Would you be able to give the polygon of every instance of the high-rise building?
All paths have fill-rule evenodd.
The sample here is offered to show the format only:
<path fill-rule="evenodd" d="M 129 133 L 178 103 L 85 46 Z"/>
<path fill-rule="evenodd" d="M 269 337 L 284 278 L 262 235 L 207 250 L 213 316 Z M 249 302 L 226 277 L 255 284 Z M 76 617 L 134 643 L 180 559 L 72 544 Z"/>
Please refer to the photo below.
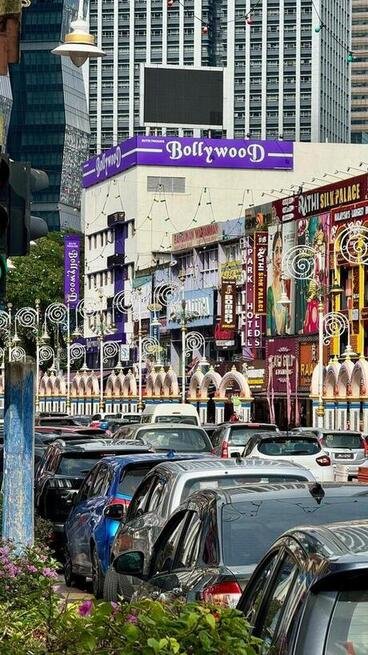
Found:
<path fill-rule="evenodd" d="M 351 19 L 350 0 L 260 0 L 254 4 L 249 0 L 186 0 L 186 4 L 173 0 L 90 0 L 90 29 L 107 55 L 104 59 L 90 62 L 89 90 L 91 127 L 91 154 L 144 130 L 139 117 L 140 63 L 227 67 L 232 86 L 225 97 L 226 111 L 233 119 L 226 132 L 226 137 L 281 138 L 292 140 L 346 142 L 350 140 L 350 79 L 351 65 L 346 61 L 350 45 Z M 188 102 L 195 102 L 195 98 L 188 98 Z M 193 133 L 184 129 L 184 135 Z"/>
<path fill-rule="evenodd" d="M 351 141 L 357 143 L 368 143 L 368 5 L 366 0 L 352 0 L 352 51 L 356 60 L 352 64 L 352 93 L 351 128 Z"/>
<path fill-rule="evenodd" d="M 49 188 L 34 195 L 32 212 L 48 221 L 50 231 L 71 227 L 76 229 L 80 228 L 80 166 L 88 154 L 89 142 L 89 121 L 82 70 L 74 66 L 68 57 L 56 57 L 50 51 L 62 42 L 66 33 L 70 31 L 70 23 L 77 16 L 78 0 L 58 0 L 54 2 L 45 2 L 41 0 L 32 0 L 30 7 L 24 9 L 22 17 L 21 64 L 10 66 L 10 73 L 14 102 L 11 118 L 8 142 L 8 151 L 12 159 L 31 162 L 33 167 L 43 169 L 48 173 L 50 183 Z"/>
<path fill-rule="evenodd" d="M 0 76 L 0 146 L 2 151 L 5 152 L 6 150 L 7 137 L 9 128 L 12 105 L 12 94 L 9 76 Z"/>

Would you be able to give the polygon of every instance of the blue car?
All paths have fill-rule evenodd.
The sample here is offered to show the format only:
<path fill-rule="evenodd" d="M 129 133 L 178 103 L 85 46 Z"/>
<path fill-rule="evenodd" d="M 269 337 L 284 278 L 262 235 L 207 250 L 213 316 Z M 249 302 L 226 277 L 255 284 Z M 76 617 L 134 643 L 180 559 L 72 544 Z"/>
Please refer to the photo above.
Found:
<path fill-rule="evenodd" d="M 166 454 L 162 453 L 104 457 L 93 468 L 85 478 L 76 496 L 70 513 L 65 525 L 65 535 L 66 539 L 64 575 L 67 586 L 85 584 L 86 577 L 92 577 L 94 595 L 98 598 L 102 596 L 105 575 L 110 563 L 110 551 L 113 540 L 121 520 L 125 517 L 128 505 L 137 487 L 147 473 L 156 465 L 167 460 L 174 461 L 186 459 L 203 459 L 207 454 L 176 455 L 173 451 Z"/>

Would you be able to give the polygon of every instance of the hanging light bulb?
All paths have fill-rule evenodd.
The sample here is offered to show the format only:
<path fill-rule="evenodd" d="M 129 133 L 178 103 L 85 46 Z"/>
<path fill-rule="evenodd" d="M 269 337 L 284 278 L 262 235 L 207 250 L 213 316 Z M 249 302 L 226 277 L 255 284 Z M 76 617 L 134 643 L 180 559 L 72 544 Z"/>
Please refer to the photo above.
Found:
<path fill-rule="evenodd" d="M 314 31 L 317 33 L 319 33 L 321 31 L 322 27 L 322 25 L 319 25 L 315 27 Z"/>
<path fill-rule="evenodd" d="M 355 61 L 355 57 L 352 51 L 349 51 L 347 57 L 347 62 L 350 63 L 354 62 Z"/>
<path fill-rule="evenodd" d="M 253 20 L 251 15 L 249 15 L 246 19 L 246 24 L 250 26 L 253 24 Z"/>
<path fill-rule="evenodd" d="M 209 30 L 207 25 L 203 25 L 202 28 L 202 34 L 207 34 Z"/>

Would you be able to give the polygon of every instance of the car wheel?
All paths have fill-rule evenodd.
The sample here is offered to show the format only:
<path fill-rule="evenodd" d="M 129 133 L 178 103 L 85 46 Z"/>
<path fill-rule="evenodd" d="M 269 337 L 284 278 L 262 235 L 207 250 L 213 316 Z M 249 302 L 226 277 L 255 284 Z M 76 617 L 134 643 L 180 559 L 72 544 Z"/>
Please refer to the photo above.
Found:
<path fill-rule="evenodd" d="M 93 547 L 91 555 L 92 569 L 92 580 L 93 594 L 97 599 L 102 598 L 104 589 L 104 577 L 101 568 L 96 547 Z"/>
<path fill-rule="evenodd" d="M 103 592 L 103 597 L 105 601 L 112 601 L 116 602 L 120 600 L 120 597 L 124 595 L 121 588 L 120 580 L 120 576 L 114 569 L 111 565 L 108 569 L 105 578 Z"/>
<path fill-rule="evenodd" d="M 64 577 L 66 586 L 69 587 L 75 586 L 82 587 L 85 583 L 85 579 L 83 576 L 75 574 L 73 571 L 71 557 L 68 549 L 65 549 Z"/>

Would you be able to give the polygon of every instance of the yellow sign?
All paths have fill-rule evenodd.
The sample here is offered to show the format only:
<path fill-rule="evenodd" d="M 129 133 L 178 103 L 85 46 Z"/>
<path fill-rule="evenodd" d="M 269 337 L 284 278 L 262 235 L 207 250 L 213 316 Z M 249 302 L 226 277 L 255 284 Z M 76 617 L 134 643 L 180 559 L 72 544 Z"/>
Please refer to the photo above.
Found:
<path fill-rule="evenodd" d="M 235 281 L 240 282 L 242 279 L 242 262 L 239 260 L 232 260 L 234 261 L 229 261 L 221 265 L 221 277 L 222 281 Z"/>

